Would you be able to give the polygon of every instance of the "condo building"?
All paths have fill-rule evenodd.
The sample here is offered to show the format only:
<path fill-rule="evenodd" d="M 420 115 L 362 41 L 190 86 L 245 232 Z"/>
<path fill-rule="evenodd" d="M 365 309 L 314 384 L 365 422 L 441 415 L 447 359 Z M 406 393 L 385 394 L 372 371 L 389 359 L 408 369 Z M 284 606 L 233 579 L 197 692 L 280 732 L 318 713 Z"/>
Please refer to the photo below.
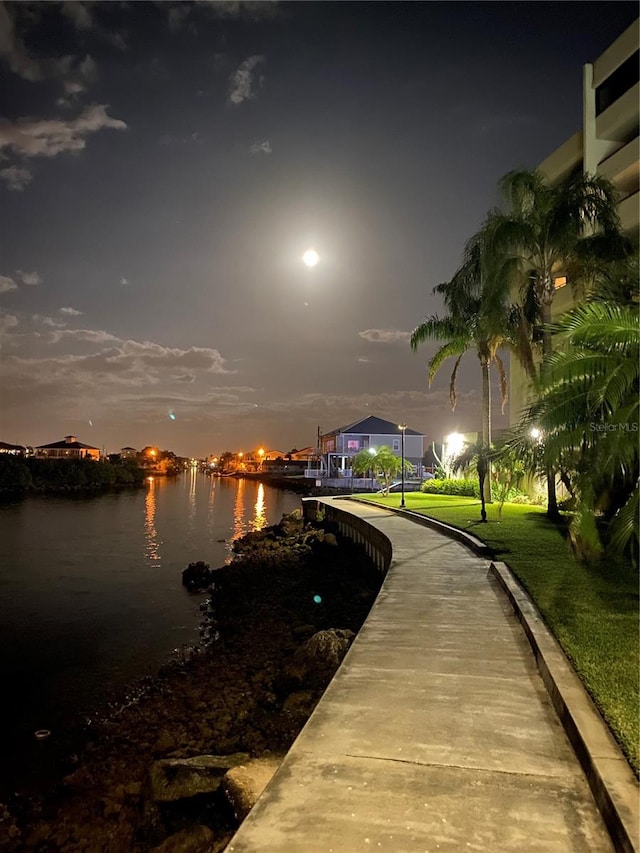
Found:
<path fill-rule="evenodd" d="M 623 229 L 637 247 L 639 240 L 640 202 L 640 142 L 639 133 L 640 111 L 640 21 L 636 20 L 592 63 L 586 64 L 583 69 L 583 127 L 551 153 L 538 167 L 551 183 L 562 180 L 579 167 L 587 173 L 603 175 L 614 183 L 619 193 L 619 214 Z M 523 370 L 515 359 L 511 359 L 509 417 L 511 425 L 517 423 L 526 402 L 525 390 L 527 383 Z M 573 293 L 565 276 L 560 274 L 555 279 L 556 293 L 553 304 L 553 314 L 557 316 L 573 306 Z"/>

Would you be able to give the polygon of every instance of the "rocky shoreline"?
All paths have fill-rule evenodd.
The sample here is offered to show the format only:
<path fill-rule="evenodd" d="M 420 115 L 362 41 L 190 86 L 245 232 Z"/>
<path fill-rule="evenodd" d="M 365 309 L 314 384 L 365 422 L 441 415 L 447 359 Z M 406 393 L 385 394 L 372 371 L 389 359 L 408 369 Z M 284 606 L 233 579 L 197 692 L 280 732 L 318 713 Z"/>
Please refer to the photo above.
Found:
<path fill-rule="evenodd" d="M 157 677 L 143 680 L 125 699 L 91 724 L 90 740 L 80 757 L 72 756 L 73 769 L 42 797 L 15 796 L 0 806 L 0 852 L 39 851 L 49 853 L 148 853 L 217 853 L 224 850 L 251 803 L 251 790 L 264 784 L 309 717 L 372 605 L 382 579 L 362 549 L 326 526 L 309 526 L 295 512 L 273 527 L 245 536 L 234 544 L 235 562 L 204 576 L 204 587 L 194 584 L 203 596 L 202 646 L 163 667 Z"/>

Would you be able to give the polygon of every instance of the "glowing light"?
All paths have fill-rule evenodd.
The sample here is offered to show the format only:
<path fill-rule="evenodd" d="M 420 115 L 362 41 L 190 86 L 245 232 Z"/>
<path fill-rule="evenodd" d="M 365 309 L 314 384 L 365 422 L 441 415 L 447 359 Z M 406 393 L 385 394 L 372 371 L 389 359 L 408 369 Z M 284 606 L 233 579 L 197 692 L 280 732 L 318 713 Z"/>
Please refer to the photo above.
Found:
<path fill-rule="evenodd" d="M 464 436 L 458 433 L 452 433 L 446 437 L 445 441 L 447 448 L 446 456 L 453 457 L 458 455 L 462 452 L 464 445 Z"/>
<path fill-rule="evenodd" d="M 312 268 L 316 266 L 319 262 L 320 258 L 318 254 L 314 249 L 310 248 L 303 254 L 302 259 L 304 263 L 307 267 Z"/>
<path fill-rule="evenodd" d="M 322 598 L 321 596 L 316 594 L 316 595 L 313 596 L 313 599 L 314 603 L 319 604 L 322 602 Z"/>
<path fill-rule="evenodd" d="M 172 412 L 169 412 L 169 418 L 172 420 L 176 420 L 176 416 L 174 412 L 170 411 Z"/>
<path fill-rule="evenodd" d="M 535 440 L 539 440 L 542 436 L 542 432 L 539 428 L 533 427 L 530 431 L 530 436 Z"/>

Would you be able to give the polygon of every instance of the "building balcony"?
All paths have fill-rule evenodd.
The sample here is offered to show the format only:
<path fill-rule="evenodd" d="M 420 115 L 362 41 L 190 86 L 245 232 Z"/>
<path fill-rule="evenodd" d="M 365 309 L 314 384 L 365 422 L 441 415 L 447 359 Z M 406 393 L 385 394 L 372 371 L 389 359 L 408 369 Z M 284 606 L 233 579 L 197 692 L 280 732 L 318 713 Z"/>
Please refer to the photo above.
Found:
<path fill-rule="evenodd" d="M 636 83 L 632 88 L 627 91 L 596 118 L 596 135 L 598 139 L 614 140 L 624 142 L 638 136 L 638 128 L 640 112 L 639 104 L 640 100 L 640 83 Z"/>

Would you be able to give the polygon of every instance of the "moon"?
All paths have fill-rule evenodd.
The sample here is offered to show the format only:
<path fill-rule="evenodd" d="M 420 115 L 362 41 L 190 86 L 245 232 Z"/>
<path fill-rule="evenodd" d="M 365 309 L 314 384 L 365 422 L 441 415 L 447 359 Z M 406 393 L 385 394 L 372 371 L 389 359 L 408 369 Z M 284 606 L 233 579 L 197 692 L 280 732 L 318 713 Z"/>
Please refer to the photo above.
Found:
<path fill-rule="evenodd" d="M 320 258 L 318 254 L 314 249 L 311 248 L 306 251 L 302 257 L 303 262 L 310 268 L 315 267 L 319 262 Z"/>

